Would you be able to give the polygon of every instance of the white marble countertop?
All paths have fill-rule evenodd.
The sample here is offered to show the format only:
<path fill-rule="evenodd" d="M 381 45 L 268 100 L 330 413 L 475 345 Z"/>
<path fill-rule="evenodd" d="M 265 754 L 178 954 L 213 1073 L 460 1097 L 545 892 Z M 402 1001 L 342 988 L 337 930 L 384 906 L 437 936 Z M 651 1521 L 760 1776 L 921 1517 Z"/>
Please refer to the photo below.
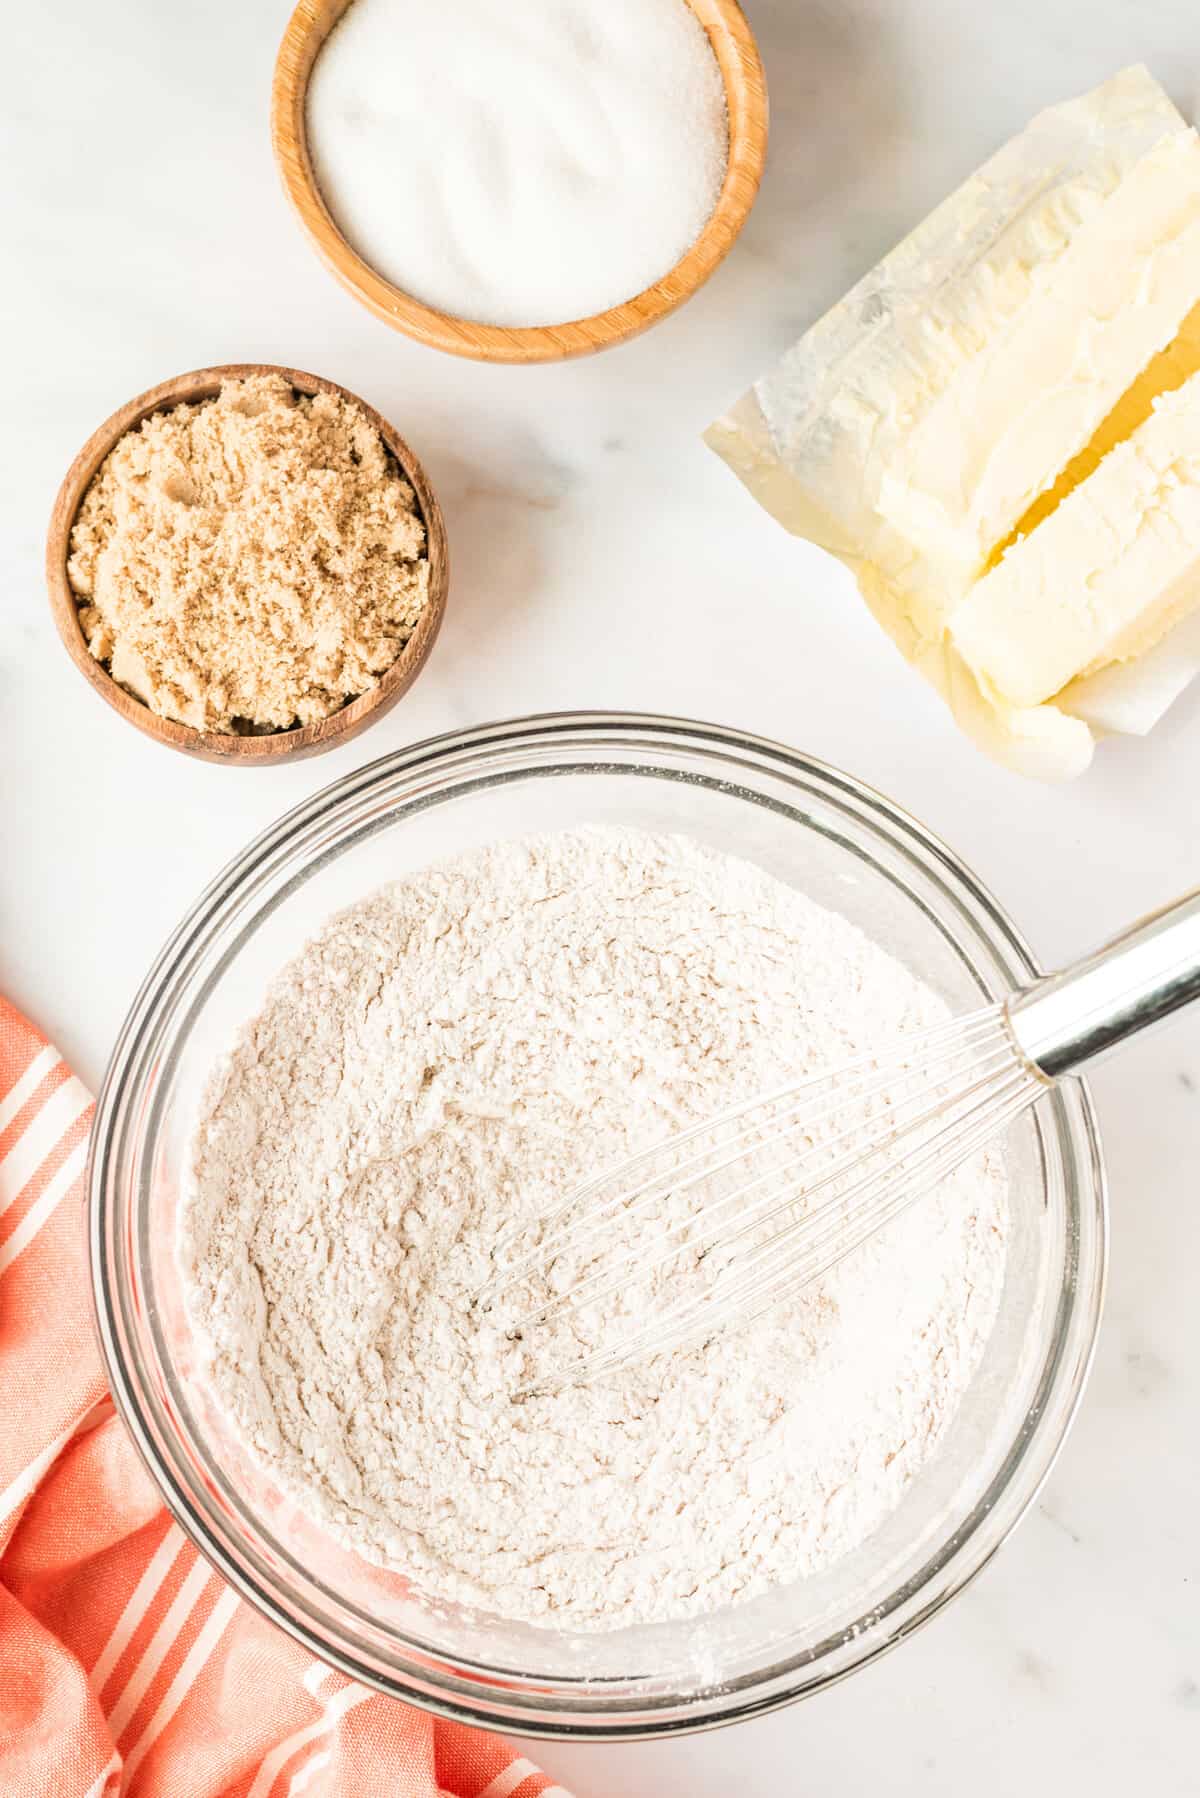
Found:
<path fill-rule="evenodd" d="M 205 880 L 270 818 L 356 763 L 427 734 L 496 716 L 581 706 L 671 711 L 770 734 L 847 767 L 910 807 L 974 864 L 1049 961 L 1200 879 L 1196 850 L 1200 689 L 1183 699 L 1151 740 L 1107 745 L 1082 783 L 1058 789 L 1025 784 L 979 759 L 871 622 L 840 569 L 773 525 L 699 441 L 699 432 L 812 318 L 1033 110 L 1143 58 L 1190 112 L 1200 79 L 1200 33 L 1192 0 L 1015 0 L 989 9 L 938 0 L 749 0 L 770 80 L 774 141 L 760 203 L 735 254 L 694 302 L 642 341 L 585 364 L 514 370 L 464 364 L 408 344 L 346 298 L 311 255 L 277 191 L 266 127 L 269 74 L 287 0 L 125 0 L 12 9 L 3 72 L 6 359 L 0 654 L 0 987 L 40 1022 L 93 1085 L 147 960 Z M 1113 1182 L 1113 1269 L 1101 1347 L 1081 1416 L 1040 1503 L 974 1587 L 904 1648 L 827 1695 L 758 1723 L 665 1745 L 544 1750 L 541 1757 L 579 1797 L 792 1792 L 815 1798 L 879 1791 L 996 1798 L 1026 1792 L 1194 1794 L 1200 1757 L 1200 1397 L 1196 1270 L 1200 1263 L 1200 1024 L 1192 1017 L 1135 1046 L 1094 1080 Z M 426 674 L 386 721 L 329 759 L 246 773 L 194 763 L 143 740 L 88 692 L 54 636 L 41 579 L 42 537 L 56 484 L 86 434 L 131 394 L 185 368 L 239 359 L 283 362 L 327 373 L 368 397 L 412 440 L 444 501 L 455 566 L 447 623 Z"/>

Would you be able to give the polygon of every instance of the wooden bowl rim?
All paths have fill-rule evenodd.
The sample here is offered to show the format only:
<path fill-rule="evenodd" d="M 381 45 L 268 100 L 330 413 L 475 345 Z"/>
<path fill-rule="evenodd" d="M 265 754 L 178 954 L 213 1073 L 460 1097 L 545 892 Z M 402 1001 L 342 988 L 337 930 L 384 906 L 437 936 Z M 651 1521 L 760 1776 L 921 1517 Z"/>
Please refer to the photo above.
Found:
<path fill-rule="evenodd" d="M 737 0 L 685 0 L 705 29 L 721 71 L 729 120 L 729 156 L 721 192 L 701 234 L 667 275 L 627 301 L 586 318 L 548 326 L 508 327 L 481 323 L 429 307 L 387 280 L 358 255 L 338 228 L 319 190 L 307 144 L 306 99 L 309 77 L 323 43 L 353 0 L 298 0 L 284 33 L 274 68 L 271 109 L 271 140 L 285 192 L 319 256 L 343 286 L 386 323 L 430 347 L 479 360 L 508 363 L 556 361 L 618 345 L 656 323 L 693 295 L 728 254 L 752 207 L 761 179 L 767 147 L 768 105 L 764 71 L 755 38 Z"/>
<path fill-rule="evenodd" d="M 353 737 L 397 702 L 423 669 L 441 624 L 448 590 L 449 564 L 442 511 L 421 463 L 394 427 L 356 393 L 325 377 L 282 365 L 243 363 L 196 369 L 164 381 L 128 401 L 93 432 L 73 461 L 59 489 L 51 515 L 46 548 L 46 576 L 51 609 L 60 636 L 77 668 L 112 709 L 148 736 L 176 750 L 209 761 L 257 765 L 319 753 Z M 119 684 L 88 649 L 79 620 L 79 600 L 67 576 L 71 532 L 81 503 L 100 467 L 121 437 L 156 412 L 214 397 L 225 381 L 268 373 L 280 374 L 300 393 L 334 392 L 357 405 L 374 423 L 415 494 L 425 528 L 430 573 L 428 602 L 411 637 L 376 684 L 322 721 L 258 736 L 205 732 L 158 715 Z"/>

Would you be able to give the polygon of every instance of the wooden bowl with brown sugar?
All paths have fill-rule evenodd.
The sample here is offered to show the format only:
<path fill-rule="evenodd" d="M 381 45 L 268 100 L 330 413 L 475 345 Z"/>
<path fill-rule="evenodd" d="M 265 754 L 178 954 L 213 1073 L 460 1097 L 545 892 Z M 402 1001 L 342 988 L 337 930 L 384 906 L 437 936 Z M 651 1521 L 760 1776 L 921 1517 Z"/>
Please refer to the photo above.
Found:
<path fill-rule="evenodd" d="M 764 72 L 753 34 L 736 0 L 685 0 L 704 28 L 717 61 L 725 91 L 729 128 L 729 151 L 724 180 L 714 208 L 698 238 L 665 277 L 623 303 L 586 318 L 546 326 L 510 327 L 481 323 L 434 309 L 385 279 L 356 252 L 337 225 L 320 192 L 308 146 L 306 108 L 309 78 L 321 48 L 353 0 L 299 0 L 285 31 L 274 71 L 271 117 L 272 140 L 285 191 L 318 255 L 345 288 L 385 323 L 428 346 L 478 360 L 515 364 L 554 361 L 613 347 L 648 329 L 691 297 L 726 256 L 745 223 L 758 190 L 766 155 L 768 106 Z"/>
<path fill-rule="evenodd" d="M 351 739 L 394 706 L 416 679 L 427 659 L 444 616 L 449 570 L 445 530 L 440 506 L 418 459 L 391 425 L 360 398 L 338 384 L 301 370 L 258 364 L 238 364 L 196 370 L 160 384 L 127 403 L 94 432 L 73 462 L 56 497 L 47 538 L 46 566 L 49 597 L 57 629 L 75 665 L 108 705 L 144 734 L 178 751 L 204 760 L 250 766 L 315 755 Z M 397 656 L 366 690 L 320 721 L 258 734 L 205 732 L 159 715 L 121 684 L 89 650 L 79 616 L 80 600 L 68 575 L 72 529 L 83 500 L 100 467 L 120 439 L 154 413 L 216 397 L 224 381 L 264 374 L 281 374 L 296 392 L 309 396 L 325 390 L 351 401 L 371 421 L 415 496 L 416 507 L 425 528 L 429 573 L 428 598 L 415 628 Z"/>

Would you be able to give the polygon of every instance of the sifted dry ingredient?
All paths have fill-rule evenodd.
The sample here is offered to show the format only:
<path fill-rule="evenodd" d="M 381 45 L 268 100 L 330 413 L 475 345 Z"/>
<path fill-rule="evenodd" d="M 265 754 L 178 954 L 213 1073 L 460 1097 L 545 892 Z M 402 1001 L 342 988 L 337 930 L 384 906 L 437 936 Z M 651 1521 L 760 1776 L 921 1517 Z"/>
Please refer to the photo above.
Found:
<path fill-rule="evenodd" d="M 983 1352 L 1004 1273 L 1007 1187 L 1002 1159 L 984 1153 L 801 1296 L 739 1335 L 518 1403 L 509 1394 L 580 1346 L 560 1317 L 517 1341 L 469 1308 L 499 1234 L 516 1218 L 537 1216 L 589 1171 L 722 1105 L 944 1019 L 943 1002 L 849 923 L 753 867 L 681 838 L 590 828 L 495 846 L 385 889 L 335 917 L 286 969 L 211 1081 L 195 1133 L 180 1245 L 186 1292 L 217 1396 L 259 1459 L 310 1514 L 365 1557 L 402 1568 L 424 1592 L 512 1617 L 586 1629 L 698 1614 L 815 1572 L 856 1548 L 888 1515 L 942 1440 Z M 610 1327 L 670 1298 L 677 1271 L 654 1269 L 654 1219 L 638 1235 L 646 1269 L 611 1299 Z"/>
<path fill-rule="evenodd" d="M 369 688 L 394 661 L 417 625 L 429 595 L 425 531 L 412 492 L 371 419 L 361 408 L 336 393 L 298 394 L 281 374 L 226 381 L 217 398 L 152 415 L 119 441 L 96 474 L 73 526 L 68 574 L 80 603 L 80 622 L 91 653 L 155 713 L 207 732 L 272 731 L 320 721 Z"/>

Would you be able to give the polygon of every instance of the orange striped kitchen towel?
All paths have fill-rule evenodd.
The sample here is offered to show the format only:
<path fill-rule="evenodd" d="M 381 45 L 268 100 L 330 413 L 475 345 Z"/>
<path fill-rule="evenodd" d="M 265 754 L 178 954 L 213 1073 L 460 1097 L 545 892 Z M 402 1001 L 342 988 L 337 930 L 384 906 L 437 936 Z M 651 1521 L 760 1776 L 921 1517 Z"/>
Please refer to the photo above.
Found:
<path fill-rule="evenodd" d="M 546 1776 L 493 1735 L 438 1721 L 334 1673 L 246 1606 L 196 1552 L 162 1507 L 107 1396 L 91 1325 L 83 1213 L 83 1174 L 92 1107 L 88 1094 L 55 1052 L 19 1013 L 0 999 L 0 1795 L 11 1798 L 387 1798 L 569 1798 Z"/>

